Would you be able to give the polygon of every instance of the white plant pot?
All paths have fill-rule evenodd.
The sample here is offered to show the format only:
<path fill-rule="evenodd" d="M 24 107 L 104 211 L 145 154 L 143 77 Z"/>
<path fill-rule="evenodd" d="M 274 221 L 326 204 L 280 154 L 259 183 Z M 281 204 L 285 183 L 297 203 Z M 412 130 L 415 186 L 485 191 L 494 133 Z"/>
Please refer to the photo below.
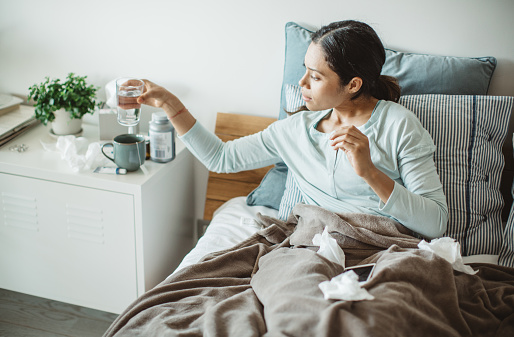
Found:
<path fill-rule="evenodd" d="M 70 112 L 63 110 L 65 109 L 61 109 L 54 112 L 55 118 L 51 124 L 52 132 L 56 135 L 74 135 L 79 133 L 82 129 L 82 119 L 70 119 Z"/>

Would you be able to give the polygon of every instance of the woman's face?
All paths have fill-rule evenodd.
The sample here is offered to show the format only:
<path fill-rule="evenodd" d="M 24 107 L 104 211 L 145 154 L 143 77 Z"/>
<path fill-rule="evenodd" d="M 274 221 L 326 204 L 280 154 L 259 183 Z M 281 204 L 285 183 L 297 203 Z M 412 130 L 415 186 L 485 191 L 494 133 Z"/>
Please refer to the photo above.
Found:
<path fill-rule="evenodd" d="M 298 83 L 302 88 L 302 96 L 308 109 L 312 111 L 318 111 L 328 109 L 335 108 L 348 101 L 351 97 L 346 87 L 342 87 L 339 76 L 331 69 L 325 59 L 324 54 L 319 44 L 311 43 L 307 51 L 304 62 L 306 69 L 306 73 Z"/>

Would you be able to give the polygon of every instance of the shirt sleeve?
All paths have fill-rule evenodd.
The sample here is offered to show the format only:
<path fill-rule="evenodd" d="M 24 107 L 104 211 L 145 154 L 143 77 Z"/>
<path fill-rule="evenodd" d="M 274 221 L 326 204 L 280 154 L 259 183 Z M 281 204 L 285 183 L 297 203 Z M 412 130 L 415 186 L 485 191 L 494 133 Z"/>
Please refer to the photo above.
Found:
<path fill-rule="evenodd" d="M 228 173 L 254 169 L 267 166 L 280 161 L 280 158 L 276 150 L 275 144 L 272 140 L 273 128 L 268 127 L 266 130 L 244 137 L 232 141 L 224 142 L 218 138 L 214 133 L 210 132 L 197 121 L 191 129 L 179 138 L 187 147 L 195 157 L 211 171 L 218 173 Z"/>
<path fill-rule="evenodd" d="M 420 126 L 420 130 L 416 132 L 418 137 L 406 137 L 403 141 L 398 157 L 398 164 L 402 183 L 396 181 L 391 195 L 386 203 L 380 202 L 379 210 L 391 216 L 408 228 L 427 238 L 434 238 L 442 236 L 447 229 L 448 211 L 446 200 L 433 158 L 435 147 L 429 133 Z"/>
<path fill-rule="evenodd" d="M 380 211 L 388 214 L 408 228 L 421 235 L 429 239 L 441 237 L 447 229 L 448 214 L 448 210 L 444 194 L 441 189 L 437 188 L 431 191 L 426 191 L 419 194 L 410 190 L 395 181 L 393 192 L 386 203 L 380 202 L 379 209 Z M 439 179 L 437 177 L 427 177 L 427 184 L 431 180 Z M 438 185 L 436 181 L 434 185 Z"/>

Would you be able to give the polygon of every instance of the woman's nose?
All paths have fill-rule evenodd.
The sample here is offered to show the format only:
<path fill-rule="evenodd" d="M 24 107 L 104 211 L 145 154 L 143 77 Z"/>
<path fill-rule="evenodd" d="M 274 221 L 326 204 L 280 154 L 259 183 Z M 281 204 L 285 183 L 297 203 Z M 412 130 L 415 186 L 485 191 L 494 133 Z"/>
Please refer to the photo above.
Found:
<path fill-rule="evenodd" d="M 306 72 L 303 77 L 298 81 L 300 82 L 298 82 L 300 87 L 306 87 L 307 85 L 307 72 Z"/>

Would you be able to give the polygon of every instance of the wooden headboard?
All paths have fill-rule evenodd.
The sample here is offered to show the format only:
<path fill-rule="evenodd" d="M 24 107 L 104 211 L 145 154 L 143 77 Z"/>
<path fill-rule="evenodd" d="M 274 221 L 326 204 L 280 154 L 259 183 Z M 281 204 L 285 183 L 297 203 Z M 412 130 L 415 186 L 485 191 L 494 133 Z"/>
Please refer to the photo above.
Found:
<path fill-rule="evenodd" d="M 245 196 L 258 186 L 263 177 L 273 166 L 269 166 L 264 168 L 227 174 L 209 173 L 204 214 L 204 220 L 211 220 L 215 210 L 225 202 L 232 198 L 239 196 Z M 218 113 L 215 128 L 215 134 L 224 142 L 252 134 L 262 130 L 275 121 L 275 118 L 262 117 L 227 113 Z"/>

